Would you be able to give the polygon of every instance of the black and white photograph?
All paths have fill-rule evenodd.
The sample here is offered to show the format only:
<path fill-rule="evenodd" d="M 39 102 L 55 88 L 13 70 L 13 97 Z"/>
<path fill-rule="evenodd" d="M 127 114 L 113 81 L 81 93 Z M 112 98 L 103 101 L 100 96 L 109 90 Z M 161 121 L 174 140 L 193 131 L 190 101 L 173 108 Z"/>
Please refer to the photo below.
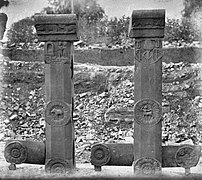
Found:
<path fill-rule="evenodd" d="M 202 10 L 202 0 L 0 0 L 0 179 L 47 179 L 96 180 L 105 179 L 109 180 L 130 179 L 202 179 Z"/>

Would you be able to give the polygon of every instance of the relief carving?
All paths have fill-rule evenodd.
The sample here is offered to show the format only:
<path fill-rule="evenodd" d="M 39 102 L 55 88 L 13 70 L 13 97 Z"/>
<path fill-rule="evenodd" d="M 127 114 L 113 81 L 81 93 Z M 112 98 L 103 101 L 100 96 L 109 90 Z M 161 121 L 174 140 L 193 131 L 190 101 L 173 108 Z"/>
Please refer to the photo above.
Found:
<path fill-rule="evenodd" d="M 54 35 L 65 34 L 75 34 L 76 32 L 77 27 L 76 24 L 39 24 L 35 25 L 37 32 L 38 35 L 52 35 L 56 34 Z"/>
<path fill-rule="evenodd" d="M 52 101 L 48 103 L 45 110 L 45 118 L 47 123 L 54 126 L 62 126 L 67 124 L 70 120 L 72 115 L 71 111 L 72 109 L 70 105 L 64 102 L 58 101 Z"/>
<path fill-rule="evenodd" d="M 157 160 L 153 158 L 146 157 L 144 158 L 138 159 L 134 164 L 134 170 L 136 175 L 144 175 L 149 176 L 154 175 L 160 172 L 161 170 L 161 163 Z"/>
<path fill-rule="evenodd" d="M 95 144 L 91 150 L 91 163 L 94 165 L 101 166 L 106 165 L 109 161 L 111 156 L 109 148 L 106 145 L 102 144 L 97 144 L 96 146 Z"/>
<path fill-rule="evenodd" d="M 27 156 L 27 151 L 23 144 L 17 141 L 13 141 L 13 142 L 8 143 L 5 148 L 4 155 L 7 162 L 16 164 L 20 164 L 24 162 L 26 160 Z"/>
<path fill-rule="evenodd" d="M 154 125 L 158 123 L 160 121 L 161 117 L 161 108 L 160 104 L 156 101 L 149 99 L 145 99 L 138 101 L 135 105 L 135 119 L 137 122 L 138 123 L 142 125 Z"/>
<path fill-rule="evenodd" d="M 186 145 L 182 147 L 178 149 L 178 150 L 175 155 L 175 159 L 178 166 L 186 168 L 188 168 L 196 166 L 199 160 L 200 154 L 199 156 L 200 152 L 200 150 L 198 153 L 197 149 L 194 149 L 196 148 L 188 145 Z"/>
<path fill-rule="evenodd" d="M 62 174 L 66 173 L 67 169 L 71 167 L 68 166 L 70 166 L 68 162 L 64 160 L 60 159 L 56 159 L 52 160 L 53 159 L 49 160 L 48 160 L 46 164 L 46 171 L 50 173 L 57 173 Z"/>
<path fill-rule="evenodd" d="M 132 22 L 132 26 L 134 29 L 145 28 L 143 29 L 150 28 L 148 29 L 155 28 L 164 28 L 164 23 L 165 25 L 164 19 L 152 19 L 146 18 L 144 19 L 138 19 L 134 20 L 133 24 Z"/>
<path fill-rule="evenodd" d="M 47 42 L 45 45 L 45 50 L 44 52 L 45 56 L 44 54 L 45 63 L 50 64 L 50 63 L 63 62 L 65 64 L 70 63 L 68 64 L 72 63 L 70 61 L 70 54 L 68 52 L 68 44 L 69 43 L 60 41 L 58 42 Z"/>
<path fill-rule="evenodd" d="M 135 45 L 135 60 L 140 61 L 138 62 L 144 63 L 151 64 L 156 62 L 161 59 L 163 55 L 162 56 L 161 45 L 161 41 L 159 40 L 136 40 Z"/>

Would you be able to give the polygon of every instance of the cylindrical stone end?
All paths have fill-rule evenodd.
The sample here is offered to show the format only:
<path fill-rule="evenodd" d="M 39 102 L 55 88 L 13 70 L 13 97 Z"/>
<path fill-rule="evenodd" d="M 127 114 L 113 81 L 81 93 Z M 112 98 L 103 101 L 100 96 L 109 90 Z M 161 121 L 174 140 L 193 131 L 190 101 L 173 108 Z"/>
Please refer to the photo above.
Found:
<path fill-rule="evenodd" d="M 4 158 L 5 156 L 6 161 L 12 164 L 20 164 L 24 162 L 25 162 L 25 161 L 27 157 L 27 150 L 26 148 L 21 142 L 17 141 L 12 141 L 7 144 L 6 145 L 4 153 Z"/>
<path fill-rule="evenodd" d="M 95 166 L 95 170 L 99 171 L 99 168 L 101 171 L 101 166 L 104 166 L 105 165 L 110 161 L 111 155 L 109 148 L 106 145 L 102 144 L 98 144 L 94 145 L 91 149 L 91 164 Z"/>

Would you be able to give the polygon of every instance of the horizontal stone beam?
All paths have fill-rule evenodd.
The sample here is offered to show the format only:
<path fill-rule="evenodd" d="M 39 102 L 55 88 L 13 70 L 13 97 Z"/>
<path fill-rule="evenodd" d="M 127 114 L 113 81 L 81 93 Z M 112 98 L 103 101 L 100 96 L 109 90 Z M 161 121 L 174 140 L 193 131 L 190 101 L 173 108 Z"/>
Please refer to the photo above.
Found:
<path fill-rule="evenodd" d="M 90 49 L 84 50 L 76 49 L 78 50 L 74 50 L 74 61 L 80 63 L 88 63 L 97 64 L 105 66 L 130 66 L 134 65 L 134 54 L 133 49 L 125 49 L 127 50 L 121 49 Z M 202 48 L 195 48 L 192 47 L 188 48 L 164 48 L 163 47 L 162 52 L 164 55 L 163 62 L 168 63 L 172 62 L 175 63 L 181 62 L 192 63 L 202 63 Z M 16 49 L 10 48 L 12 49 L 2 49 L 2 54 L 6 57 L 7 57 L 11 60 L 16 61 L 20 61 L 31 62 L 36 61 L 43 62 L 43 55 L 44 51 L 42 50 L 28 50 Z"/>
<path fill-rule="evenodd" d="M 16 168 L 16 164 L 26 163 L 33 164 L 45 164 L 45 144 L 44 142 L 30 141 L 14 140 L 10 140 L 6 142 L 5 150 L 4 151 L 4 156 L 7 162 L 12 164 L 9 167 L 10 170 L 15 170 Z"/>
<path fill-rule="evenodd" d="M 6 142 L 6 144 L 4 152 L 4 156 L 7 162 L 12 164 L 8 167 L 11 169 L 15 169 L 16 164 L 26 163 L 31 164 L 38 164 L 45 165 L 45 142 L 15 140 L 15 141 L 10 140 Z M 132 166 L 133 160 L 133 144 L 97 144 L 91 147 L 91 163 L 94 165 L 96 170 L 101 170 L 101 166 Z M 183 167 L 187 164 L 190 168 L 196 166 L 199 160 L 201 152 L 201 146 L 185 145 L 181 145 L 179 146 L 162 146 L 162 154 L 163 156 L 162 167 Z M 188 159 L 185 158 L 188 152 Z"/>
<path fill-rule="evenodd" d="M 133 151 L 133 144 L 95 144 L 91 149 L 91 164 L 95 166 L 95 170 L 97 171 L 101 171 L 101 167 L 104 166 L 132 166 L 134 158 Z M 181 145 L 179 146 L 162 146 L 162 167 L 181 167 L 188 168 L 196 166 L 198 164 L 201 152 L 201 147 L 199 146 L 187 145 Z"/>

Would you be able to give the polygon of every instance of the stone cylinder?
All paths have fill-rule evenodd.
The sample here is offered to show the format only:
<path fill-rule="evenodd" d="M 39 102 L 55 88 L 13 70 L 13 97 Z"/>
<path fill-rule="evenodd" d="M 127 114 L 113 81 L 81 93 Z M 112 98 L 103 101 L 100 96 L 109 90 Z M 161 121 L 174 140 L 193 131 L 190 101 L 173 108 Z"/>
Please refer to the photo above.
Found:
<path fill-rule="evenodd" d="M 132 166 L 134 159 L 134 148 L 133 144 L 100 144 L 100 143 L 92 146 L 91 151 L 91 164 L 94 165 L 96 171 L 101 171 L 101 167 L 104 166 Z M 185 145 L 173 146 L 175 145 L 171 146 L 162 146 L 162 167 L 181 167 L 188 168 L 193 167 L 197 165 L 199 161 L 201 150 L 201 146 Z"/>

